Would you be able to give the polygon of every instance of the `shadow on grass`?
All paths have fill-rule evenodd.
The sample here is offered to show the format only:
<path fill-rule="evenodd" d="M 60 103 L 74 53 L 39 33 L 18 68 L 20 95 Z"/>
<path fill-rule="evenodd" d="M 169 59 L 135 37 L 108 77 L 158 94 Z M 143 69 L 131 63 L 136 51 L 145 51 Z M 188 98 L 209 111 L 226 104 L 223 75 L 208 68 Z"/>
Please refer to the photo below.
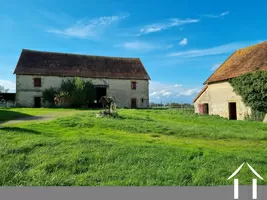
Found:
<path fill-rule="evenodd" d="M 22 118 L 31 117 L 31 115 L 15 111 L 14 111 L 7 109 L 0 109 L 0 125 L 3 122 L 19 118 Z"/>
<path fill-rule="evenodd" d="M 40 132 L 28 129 L 16 127 L 0 127 L 0 131 L 3 130 L 1 131 L 14 132 L 26 133 L 33 134 L 40 134 Z"/>
<path fill-rule="evenodd" d="M 59 110 L 57 109 L 66 110 L 99 110 L 104 108 L 100 107 L 79 107 L 75 106 L 61 107 L 53 106 L 55 107 L 49 107 L 47 108 L 52 109 Z"/>
<path fill-rule="evenodd" d="M 150 110 L 168 110 L 170 108 L 152 108 L 154 107 L 150 108 Z"/>

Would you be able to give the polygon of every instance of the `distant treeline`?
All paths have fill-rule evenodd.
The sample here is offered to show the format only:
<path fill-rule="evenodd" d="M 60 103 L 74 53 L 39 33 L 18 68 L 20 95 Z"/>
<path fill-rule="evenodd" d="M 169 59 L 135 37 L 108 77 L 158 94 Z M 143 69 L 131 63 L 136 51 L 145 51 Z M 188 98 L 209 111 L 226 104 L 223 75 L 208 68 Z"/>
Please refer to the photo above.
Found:
<path fill-rule="evenodd" d="M 185 108 L 192 109 L 195 107 L 191 104 L 187 103 L 165 103 L 167 104 L 159 103 L 155 103 L 151 102 L 150 104 L 150 108 Z"/>

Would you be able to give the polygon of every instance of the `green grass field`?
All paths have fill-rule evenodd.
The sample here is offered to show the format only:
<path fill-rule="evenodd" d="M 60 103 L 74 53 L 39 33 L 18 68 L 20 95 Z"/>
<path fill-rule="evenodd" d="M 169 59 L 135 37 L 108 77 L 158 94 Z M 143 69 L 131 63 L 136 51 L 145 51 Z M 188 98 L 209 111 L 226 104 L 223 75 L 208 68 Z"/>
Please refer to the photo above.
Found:
<path fill-rule="evenodd" d="M 267 124 L 259 122 L 237 121 L 229 121 L 216 116 L 198 116 L 189 111 L 171 109 L 163 110 L 134 110 L 120 109 L 118 118 L 96 118 L 97 111 L 92 110 L 84 111 L 76 111 L 73 116 L 63 117 L 48 121 L 29 121 L 16 124 L 0 125 L 0 185 L 5 186 L 127 186 L 201 186 L 232 185 L 234 180 L 226 180 L 244 161 L 248 162 L 263 178 L 267 178 Z M 15 109 L 0 109 L 0 122 L 20 117 L 18 113 L 31 116 L 56 112 L 63 112 L 72 110 L 48 109 Z M 254 176 L 245 165 L 237 176 L 241 184 L 250 184 Z M 258 180 L 260 185 L 267 183 Z"/>

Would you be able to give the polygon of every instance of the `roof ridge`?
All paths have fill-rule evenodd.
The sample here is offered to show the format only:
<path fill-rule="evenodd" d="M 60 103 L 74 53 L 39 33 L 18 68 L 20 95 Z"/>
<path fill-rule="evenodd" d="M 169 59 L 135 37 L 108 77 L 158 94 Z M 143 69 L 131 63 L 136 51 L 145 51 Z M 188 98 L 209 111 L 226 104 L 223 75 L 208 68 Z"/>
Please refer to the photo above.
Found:
<path fill-rule="evenodd" d="M 26 49 L 22 49 L 20 56 L 15 69 L 14 74 L 20 75 L 18 74 L 39 75 L 60 76 L 64 73 L 64 76 L 78 76 L 96 78 L 105 77 L 103 78 L 128 79 L 135 79 L 150 80 L 150 77 L 143 64 L 140 58 L 113 57 L 105 56 L 97 56 L 87 55 L 68 53 L 57 52 L 41 51 Z"/>
<path fill-rule="evenodd" d="M 203 84 L 207 84 L 220 81 L 225 81 L 230 79 L 241 75 L 247 72 L 251 72 L 256 69 L 256 64 L 262 70 L 267 71 L 267 62 L 266 64 L 267 58 L 267 41 L 262 41 L 259 43 L 255 44 L 236 50 L 217 68 L 206 80 Z"/>
<path fill-rule="evenodd" d="M 230 60 L 231 56 L 232 58 L 233 56 L 238 50 L 235 50 L 221 65 L 209 76 L 203 84 L 208 84 L 208 80 L 218 71 L 221 67 L 222 66 L 229 60 Z"/>
<path fill-rule="evenodd" d="M 267 44 L 267 39 L 266 41 L 262 41 L 258 43 L 249 45 L 249 46 L 244 47 L 236 50 L 237 51 L 241 51 L 249 48 L 254 47 L 261 45 L 265 43 Z"/>
<path fill-rule="evenodd" d="M 97 55 L 81 54 L 76 53 L 60 52 L 48 51 L 44 51 L 29 49 L 24 49 L 23 47 L 22 52 L 26 51 L 30 52 L 43 53 L 60 54 L 61 55 L 65 54 L 66 55 L 84 56 L 91 57 L 108 58 L 115 59 L 136 59 L 140 60 L 140 58 L 138 57 L 124 57 L 108 56 L 101 56 Z"/>

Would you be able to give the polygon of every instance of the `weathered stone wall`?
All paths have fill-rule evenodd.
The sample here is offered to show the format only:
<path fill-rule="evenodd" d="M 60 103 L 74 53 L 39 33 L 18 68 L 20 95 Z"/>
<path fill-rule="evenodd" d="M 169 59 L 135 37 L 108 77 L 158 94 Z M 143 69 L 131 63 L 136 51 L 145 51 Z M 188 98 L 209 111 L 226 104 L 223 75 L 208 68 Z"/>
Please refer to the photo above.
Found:
<path fill-rule="evenodd" d="M 226 82 L 222 82 L 210 84 L 209 83 L 208 87 L 202 95 L 198 98 L 194 104 L 195 113 L 199 113 L 199 104 L 201 104 L 208 103 L 209 107 L 209 114 L 212 115 L 219 115 L 226 118 L 229 118 L 229 112 L 228 103 L 233 102 L 237 103 L 236 104 L 237 116 L 237 120 L 244 120 L 246 115 L 250 115 L 251 111 L 250 107 L 244 106 L 246 105 L 242 102 L 242 98 L 233 91 L 233 87 L 231 86 L 229 82 L 225 81 Z"/>
<path fill-rule="evenodd" d="M 87 81 L 92 81 L 92 83 L 96 85 L 99 84 L 103 85 L 105 81 L 109 86 L 107 89 L 107 96 L 111 96 L 115 98 L 116 103 L 118 107 L 124 107 L 131 108 L 131 98 L 136 98 L 137 102 L 137 108 L 149 108 L 149 84 L 148 80 L 135 80 L 113 79 L 103 79 L 81 78 Z M 42 91 L 47 88 L 53 87 L 54 88 L 59 88 L 63 79 L 69 79 L 73 77 L 41 76 L 20 75 L 16 75 L 16 101 L 19 105 L 27 107 L 34 107 L 34 97 L 42 97 Z M 41 87 L 34 87 L 34 83 L 33 79 L 41 77 Z M 137 81 L 136 87 L 136 91 L 131 89 L 131 81 Z M 43 103 L 42 106 L 46 106 Z"/>

